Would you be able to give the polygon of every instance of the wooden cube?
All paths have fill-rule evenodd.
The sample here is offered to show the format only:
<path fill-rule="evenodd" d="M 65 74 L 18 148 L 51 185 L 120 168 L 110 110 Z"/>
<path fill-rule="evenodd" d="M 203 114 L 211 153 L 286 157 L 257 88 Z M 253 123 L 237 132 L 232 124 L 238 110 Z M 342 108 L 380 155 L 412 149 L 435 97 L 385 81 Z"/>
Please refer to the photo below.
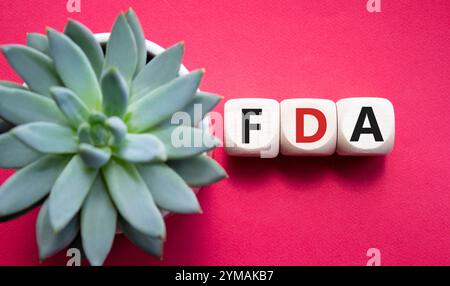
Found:
<path fill-rule="evenodd" d="M 325 99 L 314 99 L 300 98 L 298 99 L 286 99 L 281 102 L 281 152 L 283 155 L 300 156 L 324 156 L 331 155 L 336 151 L 337 135 L 337 121 L 336 106 L 333 101 Z"/>
<path fill-rule="evenodd" d="M 226 102 L 225 106 L 224 117 L 225 149 L 228 154 L 234 156 L 258 156 L 264 158 L 272 158 L 277 156 L 279 152 L 280 113 L 280 107 L 278 102 L 272 99 L 256 98 L 245 98 L 241 99 L 233 99 Z"/>
<path fill-rule="evenodd" d="M 337 153 L 340 155 L 358 156 L 373 155 L 385 155 L 391 152 L 394 146 L 395 130 L 395 122 L 394 109 L 392 103 L 385 98 L 363 97 L 358 98 L 348 98 L 340 100 L 336 103 L 337 107 L 338 121 L 338 134 Z"/>

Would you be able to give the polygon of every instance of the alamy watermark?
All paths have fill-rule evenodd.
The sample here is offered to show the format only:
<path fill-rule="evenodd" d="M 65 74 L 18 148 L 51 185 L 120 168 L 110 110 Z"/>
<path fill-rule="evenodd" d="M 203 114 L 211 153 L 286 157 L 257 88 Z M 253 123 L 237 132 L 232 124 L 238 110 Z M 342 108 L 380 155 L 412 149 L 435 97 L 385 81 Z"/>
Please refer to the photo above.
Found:
<path fill-rule="evenodd" d="M 70 13 L 77 13 L 81 12 L 81 0 L 68 0 L 66 6 L 67 11 Z"/>
<path fill-rule="evenodd" d="M 367 5 L 366 3 L 366 8 L 369 13 L 380 13 L 381 11 L 381 0 L 368 0 Z"/>

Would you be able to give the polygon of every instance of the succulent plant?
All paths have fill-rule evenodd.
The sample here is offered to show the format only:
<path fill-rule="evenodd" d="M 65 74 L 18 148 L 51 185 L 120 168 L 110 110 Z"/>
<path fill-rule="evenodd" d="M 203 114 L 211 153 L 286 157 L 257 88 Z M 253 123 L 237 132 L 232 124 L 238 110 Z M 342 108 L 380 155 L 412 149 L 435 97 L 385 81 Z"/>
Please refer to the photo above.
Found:
<path fill-rule="evenodd" d="M 10 82 L 0 82 L 0 116 L 15 127 L 0 136 L 0 167 L 18 170 L 0 188 L 0 220 L 5 221 L 16 217 L 41 204 L 36 230 L 40 259 L 46 259 L 69 245 L 80 235 L 84 252 L 92 265 L 101 265 L 110 251 L 118 226 L 133 243 L 152 255 L 161 256 L 166 233 L 162 210 L 179 213 L 197 213 L 202 212 L 192 187 L 208 185 L 225 177 L 226 173 L 214 160 L 204 154 L 220 143 L 217 138 L 200 128 L 195 128 L 202 118 L 172 126 L 170 120 L 173 114 L 181 110 L 192 116 L 195 104 L 202 104 L 203 114 L 209 112 L 222 98 L 214 94 L 197 92 L 204 70 L 197 70 L 181 77 L 179 73 L 184 46 L 181 42 L 148 61 L 144 35 L 136 14 L 131 9 L 125 14 L 121 13 L 114 24 L 105 52 L 90 30 L 78 22 L 70 19 L 63 33 L 48 28 L 47 35 L 28 34 L 27 45 L 3 45 L 2 50 L 8 62 L 25 82 L 25 86 Z M 191 146 L 174 146 L 171 138 L 175 130 L 210 143 Z"/>

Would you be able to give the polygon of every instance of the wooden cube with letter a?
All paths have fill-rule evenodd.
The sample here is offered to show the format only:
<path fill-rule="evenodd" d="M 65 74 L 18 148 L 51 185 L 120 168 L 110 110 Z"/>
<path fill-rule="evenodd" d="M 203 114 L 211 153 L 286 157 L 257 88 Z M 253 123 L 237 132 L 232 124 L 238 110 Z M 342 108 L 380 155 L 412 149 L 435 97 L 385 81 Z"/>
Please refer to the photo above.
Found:
<path fill-rule="evenodd" d="M 338 121 L 338 136 L 337 153 L 340 155 L 360 156 L 371 155 L 385 155 L 391 152 L 394 146 L 395 130 L 395 122 L 394 109 L 392 103 L 385 98 L 363 97 L 358 98 L 348 98 L 340 100 L 336 103 L 337 107 Z"/>

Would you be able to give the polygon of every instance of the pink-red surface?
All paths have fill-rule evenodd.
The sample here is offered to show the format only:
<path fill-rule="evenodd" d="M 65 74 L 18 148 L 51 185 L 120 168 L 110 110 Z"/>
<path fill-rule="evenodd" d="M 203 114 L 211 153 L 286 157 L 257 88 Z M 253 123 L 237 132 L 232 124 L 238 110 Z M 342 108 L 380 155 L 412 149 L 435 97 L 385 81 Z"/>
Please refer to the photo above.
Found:
<path fill-rule="evenodd" d="M 376 96 L 391 99 L 396 111 L 396 143 L 393 153 L 384 158 L 346 158 L 334 156 L 321 158 L 283 157 L 269 159 L 229 158 L 221 148 L 215 152 L 215 157 L 228 171 L 230 178 L 202 190 L 199 197 L 204 210 L 204 215 L 174 216 L 167 220 L 168 236 L 163 261 L 156 260 L 137 249 L 123 237 L 118 237 L 105 265 L 366 265 L 366 250 L 373 247 L 381 250 L 382 265 L 450 265 L 450 158 L 449 154 L 450 132 L 449 119 L 450 91 L 450 5 L 448 1 L 381 0 L 382 12 L 370 14 L 366 9 L 366 0 L 281 0 L 277 1 L 209 0 L 176 1 L 172 0 L 130 1 L 81 0 L 81 13 L 70 14 L 65 10 L 66 1 L 32 0 L 2 1 L 0 5 L 0 43 L 24 43 L 26 32 L 44 32 L 47 25 L 62 30 L 68 16 L 82 21 L 96 32 L 109 31 L 118 12 L 132 6 L 137 12 L 145 29 L 146 37 L 166 47 L 184 39 L 186 43 L 185 65 L 191 69 L 205 67 L 207 71 L 201 88 L 222 95 L 227 99 L 246 97 L 288 98 L 305 97 L 337 99 L 358 96 Z M 39 265 L 35 237 L 36 210 L 19 219 L 0 225 L 0 265 Z M 19 80 L 2 56 L 0 60 L 0 79 Z M 65 265 L 65 253 L 61 253 L 43 265 Z M 12 171 L 0 170 L 0 183 L 10 175 Z M 223 112 L 223 102 L 216 111 Z"/>

